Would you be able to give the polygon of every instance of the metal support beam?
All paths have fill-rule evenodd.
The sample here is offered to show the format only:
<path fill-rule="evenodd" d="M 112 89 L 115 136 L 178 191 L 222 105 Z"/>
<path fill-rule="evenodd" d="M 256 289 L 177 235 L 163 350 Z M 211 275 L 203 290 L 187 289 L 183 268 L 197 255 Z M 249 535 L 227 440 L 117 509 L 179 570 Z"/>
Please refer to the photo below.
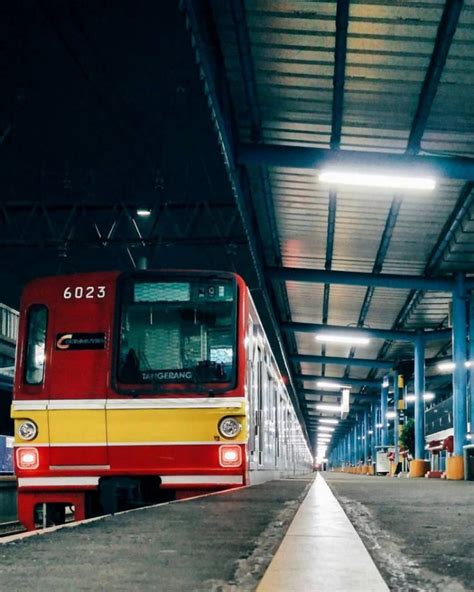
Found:
<path fill-rule="evenodd" d="M 471 444 L 472 442 L 472 437 L 474 433 L 474 361 L 474 296 L 471 292 L 469 303 L 469 357 L 471 364 L 469 371 L 470 400 L 469 428 L 469 432 L 471 437 Z"/>
<path fill-rule="evenodd" d="M 372 462 L 376 462 L 376 456 L 377 434 L 377 415 L 376 411 L 377 407 L 377 403 L 372 401 L 371 406 L 371 428 L 372 432 L 371 437 L 371 452 Z"/>
<path fill-rule="evenodd" d="M 423 460 L 425 456 L 424 445 L 425 447 L 425 429 L 424 406 L 424 401 L 423 397 L 425 389 L 425 367 L 424 363 L 425 349 L 425 342 L 420 332 L 419 338 L 415 341 L 414 372 L 415 408 L 415 459 L 419 460 Z"/>
<path fill-rule="evenodd" d="M 445 6 L 443 14 L 438 28 L 436 40 L 430 62 L 421 91 L 408 142 L 408 146 L 412 152 L 419 152 L 421 141 L 436 94 L 446 61 L 457 27 L 464 0 L 447 0 Z"/>
<path fill-rule="evenodd" d="M 265 270 L 272 280 L 293 281 L 305 283 L 319 283 L 358 286 L 379 287 L 408 290 L 414 289 L 421 290 L 430 290 L 451 292 L 454 288 L 454 279 L 443 277 L 434 277 L 430 278 L 419 276 L 414 276 L 398 274 L 376 274 L 372 273 L 317 270 L 302 268 L 274 267 L 270 267 Z"/>
<path fill-rule="evenodd" d="M 319 331 L 325 331 L 346 336 L 350 336 L 359 337 L 363 336 L 371 338 L 399 341 L 416 341 L 417 335 L 415 331 L 395 331 L 383 329 L 345 327 L 341 326 L 294 322 L 281 323 L 282 330 L 304 333 L 315 333 Z M 439 330 L 437 331 L 426 331 L 424 335 L 425 340 L 449 339 L 451 335 L 451 330 Z"/>
<path fill-rule="evenodd" d="M 387 448 L 388 444 L 388 439 L 387 416 L 386 418 L 388 407 L 388 399 L 389 381 L 388 376 L 385 376 L 382 383 L 381 390 L 381 422 L 382 426 L 381 431 L 381 445 Z"/>
<path fill-rule="evenodd" d="M 367 465 L 368 463 L 368 459 L 370 454 L 369 449 L 369 433 L 368 435 L 369 427 L 369 411 L 367 408 L 364 412 L 363 437 L 364 436 L 363 440 L 364 458 L 364 464 Z"/>
<path fill-rule="evenodd" d="M 387 361 L 358 358 L 349 359 L 342 357 L 337 357 L 318 355 L 295 354 L 290 356 L 290 359 L 295 362 L 301 362 L 338 365 L 346 365 L 350 362 L 351 366 L 387 369 L 391 369 L 397 361 Z"/>
<path fill-rule="evenodd" d="M 465 157 L 417 156 L 405 154 L 365 152 L 361 151 L 341 150 L 335 151 L 327 149 L 284 145 L 254 144 L 241 144 L 238 148 L 238 163 L 256 167 L 260 165 L 313 170 L 332 167 L 358 169 L 369 169 L 373 173 L 391 170 L 399 174 L 421 176 L 425 175 L 430 176 L 470 180 L 474 181 L 474 159 Z"/>
<path fill-rule="evenodd" d="M 467 327 L 466 304 L 466 295 L 463 275 L 459 273 L 456 277 L 456 289 L 453 294 L 452 311 L 453 326 L 452 329 L 453 336 L 452 340 L 453 344 L 453 361 L 455 365 L 452 376 L 453 392 L 453 417 L 454 439 L 454 455 L 459 456 L 463 456 L 463 447 L 466 443 L 467 427 L 467 407 L 466 403 L 467 385 L 467 373 L 465 365 L 467 358 Z"/>
<path fill-rule="evenodd" d="M 394 410 L 396 414 L 394 420 L 394 435 L 395 457 L 395 466 L 398 467 L 399 457 L 399 393 L 399 375 L 397 371 L 393 372 L 394 392 Z"/>

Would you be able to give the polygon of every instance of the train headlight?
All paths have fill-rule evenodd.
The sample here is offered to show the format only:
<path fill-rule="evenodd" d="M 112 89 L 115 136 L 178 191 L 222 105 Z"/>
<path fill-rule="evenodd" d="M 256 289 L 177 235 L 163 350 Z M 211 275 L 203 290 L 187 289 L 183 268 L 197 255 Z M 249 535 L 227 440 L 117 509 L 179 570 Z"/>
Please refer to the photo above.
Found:
<path fill-rule="evenodd" d="M 235 438 L 240 432 L 242 428 L 241 424 L 236 418 L 232 417 L 225 417 L 218 423 L 218 430 L 221 435 L 226 438 Z"/>
<path fill-rule="evenodd" d="M 34 422 L 30 420 L 26 420 L 21 423 L 18 428 L 17 432 L 20 439 L 27 441 L 33 440 L 38 434 L 38 427 Z"/>

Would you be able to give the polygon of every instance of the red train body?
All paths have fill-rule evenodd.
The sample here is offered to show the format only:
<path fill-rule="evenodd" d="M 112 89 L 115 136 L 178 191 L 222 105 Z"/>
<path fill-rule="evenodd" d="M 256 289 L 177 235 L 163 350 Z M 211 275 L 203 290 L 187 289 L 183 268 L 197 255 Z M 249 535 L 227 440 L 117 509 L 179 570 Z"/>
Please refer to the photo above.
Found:
<path fill-rule="evenodd" d="M 18 491 L 19 518 L 27 528 L 64 521 L 66 506 L 73 506 L 76 519 L 132 506 L 238 486 L 310 469 L 312 459 L 246 285 L 239 275 L 215 272 L 142 272 L 128 274 L 112 272 L 59 276 L 35 280 L 25 288 L 21 304 L 19 339 L 12 416 L 15 420 L 15 456 Z"/>

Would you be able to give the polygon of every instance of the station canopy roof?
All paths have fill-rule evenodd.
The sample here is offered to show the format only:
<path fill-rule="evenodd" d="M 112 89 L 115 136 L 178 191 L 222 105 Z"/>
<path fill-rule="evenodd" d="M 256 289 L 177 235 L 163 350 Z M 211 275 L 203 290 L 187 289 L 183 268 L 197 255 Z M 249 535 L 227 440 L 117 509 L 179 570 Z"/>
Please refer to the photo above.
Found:
<path fill-rule="evenodd" d="M 20 284 L 37 273 L 134 266 L 139 255 L 147 254 L 150 267 L 190 266 L 233 269 L 243 275 L 251 287 L 304 421 L 310 430 L 317 419 L 314 402 L 336 402 L 341 394 L 319 389 L 316 377 L 335 378 L 352 386 L 353 412 L 379 392 L 381 379 L 393 365 L 410 378 L 414 333 L 418 330 L 435 331 L 425 345 L 432 390 L 449 391 L 450 375 L 438 375 L 436 359 L 450 358 L 450 290 L 457 272 L 470 273 L 474 258 L 473 186 L 474 176 L 474 4 L 470 1 L 355 1 L 212 0 L 153 3 L 65 3 L 46 1 L 0 8 L 7 83 L 0 124 L 1 154 L 0 252 L 6 303 L 14 304 Z M 318 179 L 322 171 L 345 168 L 352 172 L 430 176 L 436 180 L 435 190 L 426 191 L 333 184 Z M 369 343 L 356 345 L 316 341 L 319 326 L 372 330 Z M 138 208 L 148 208 L 152 214 L 144 219 L 137 215 Z"/>

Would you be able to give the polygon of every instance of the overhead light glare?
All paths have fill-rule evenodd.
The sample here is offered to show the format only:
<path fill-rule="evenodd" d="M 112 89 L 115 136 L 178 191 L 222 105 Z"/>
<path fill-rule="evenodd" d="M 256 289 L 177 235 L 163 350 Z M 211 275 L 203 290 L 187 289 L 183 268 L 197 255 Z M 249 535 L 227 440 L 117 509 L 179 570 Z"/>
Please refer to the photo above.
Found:
<path fill-rule="evenodd" d="M 437 366 L 438 370 L 443 371 L 451 371 L 455 369 L 455 363 L 451 361 L 445 361 L 437 364 Z M 465 365 L 466 369 L 471 367 L 471 361 L 467 361 L 466 360 Z"/>
<path fill-rule="evenodd" d="M 426 401 L 430 401 L 434 400 L 436 396 L 435 393 L 429 392 L 425 392 L 423 395 L 423 400 Z M 407 394 L 405 397 L 405 401 L 409 403 L 415 402 L 416 400 L 416 395 L 414 394 Z"/>
<path fill-rule="evenodd" d="M 425 191 L 433 191 L 436 187 L 436 183 L 435 179 L 427 177 L 408 176 L 374 173 L 363 173 L 352 171 L 346 171 L 329 170 L 323 171 L 319 174 L 319 181 L 336 185 L 346 185 L 394 189 L 416 190 Z"/>
<path fill-rule="evenodd" d="M 316 405 L 316 409 L 323 411 L 329 411 L 340 412 L 341 410 L 341 405 L 329 404 L 320 403 Z"/>
<path fill-rule="evenodd" d="M 330 426 L 318 426 L 318 431 L 321 432 L 334 432 L 335 430 L 335 428 Z"/>
<path fill-rule="evenodd" d="M 147 208 L 138 208 L 136 212 L 138 216 L 143 217 L 149 217 L 151 214 L 151 209 Z"/>
<path fill-rule="evenodd" d="M 332 333 L 322 332 L 316 335 L 316 341 L 338 343 L 347 344 L 366 345 L 370 343 L 370 339 L 366 337 L 359 337 L 351 335 L 341 335 Z"/>
<path fill-rule="evenodd" d="M 339 422 L 339 420 L 338 419 L 328 418 L 320 418 L 319 421 L 319 423 L 332 424 L 338 424 Z"/>
<path fill-rule="evenodd" d="M 315 385 L 319 388 L 331 390 L 349 389 L 350 387 L 347 386 L 340 383 L 323 380 L 319 380 Z"/>
<path fill-rule="evenodd" d="M 377 423 L 376 426 L 377 428 L 381 428 L 383 427 L 383 423 Z"/>

